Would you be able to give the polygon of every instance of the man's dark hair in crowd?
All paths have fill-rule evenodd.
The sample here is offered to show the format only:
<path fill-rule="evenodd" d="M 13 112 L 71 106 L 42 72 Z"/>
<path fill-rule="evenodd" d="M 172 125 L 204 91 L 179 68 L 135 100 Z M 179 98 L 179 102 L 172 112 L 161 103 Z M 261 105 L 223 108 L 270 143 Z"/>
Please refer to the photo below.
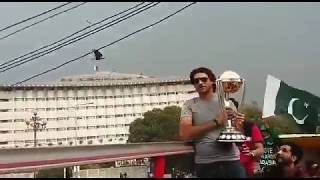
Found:
<path fill-rule="evenodd" d="M 275 177 L 282 178 L 300 178 L 309 177 L 306 173 L 298 164 L 301 160 L 303 156 L 303 152 L 301 148 L 295 144 L 293 143 L 282 143 L 278 152 L 277 151 L 277 155 L 276 162 L 277 160 L 277 165 L 272 167 L 267 171 L 264 172 L 263 177 L 271 178 Z"/>
<path fill-rule="evenodd" d="M 201 67 L 197 68 L 192 71 L 191 70 L 190 76 L 190 80 L 192 84 L 195 84 L 195 82 L 194 78 L 195 74 L 199 73 L 203 73 L 207 74 L 208 78 L 213 82 L 217 81 L 216 80 L 216 77 L 213 72 L 209 69 L 204 67 Z M 213 86 L 213 92 L 216 92 L 216 85 L 215 83 L 211 86 Z"/>

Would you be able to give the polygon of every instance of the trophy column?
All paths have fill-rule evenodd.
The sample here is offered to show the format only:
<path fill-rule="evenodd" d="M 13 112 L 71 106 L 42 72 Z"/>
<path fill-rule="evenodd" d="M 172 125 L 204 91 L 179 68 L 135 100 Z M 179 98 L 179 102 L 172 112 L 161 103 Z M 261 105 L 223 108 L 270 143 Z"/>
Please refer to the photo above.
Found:
<path fill-rule="evenodd" d="M 232 103 L 230 99 L 230 96 L 234 94 L 238 94 L 239 103 L 237 108 L 232 108 L 236 111 L 242 103 L 243 102 L 245 85 L 244 80 L 236 73 L 232 71 L 226 71 L 216 80 L 217 88 L 218 99 L 221 111 L 225 111 L 226 108 L 230 108 Z M 232 126 L 231 119 L 227 119 L 227 124 L 224 130 L 222 131 L 217 139 L 217 142 L 231 142 L 240 143 L 246 141 L 246 137 L 239 131 L 238 131 Z M 232 98 L 234 99 L 237 97 L 235 96 Z"/>

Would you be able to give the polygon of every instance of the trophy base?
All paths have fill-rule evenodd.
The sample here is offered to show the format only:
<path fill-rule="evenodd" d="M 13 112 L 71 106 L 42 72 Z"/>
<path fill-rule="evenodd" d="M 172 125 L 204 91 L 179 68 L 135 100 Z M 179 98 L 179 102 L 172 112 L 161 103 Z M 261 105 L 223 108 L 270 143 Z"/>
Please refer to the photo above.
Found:
<path fill-rule="evenodd" d="M 236 143 L 242 143 L 246 141 L 246 136 L 245 136 L 240 132 L 232 128 L 227 128 L 226 130 L 222 131 L 217 139 L 217 142 L 221 142 Z"/>

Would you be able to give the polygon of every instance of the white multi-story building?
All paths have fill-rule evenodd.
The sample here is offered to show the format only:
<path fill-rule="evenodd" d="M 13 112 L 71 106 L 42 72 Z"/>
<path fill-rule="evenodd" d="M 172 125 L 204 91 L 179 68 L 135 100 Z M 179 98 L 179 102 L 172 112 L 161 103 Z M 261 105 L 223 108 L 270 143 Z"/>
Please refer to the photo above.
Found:
<path fill-rule="evenodd" d="M 27 128 L 26 121 L 30 119 L 33 115 L 35 109 L 39 118 L 47 121 L 46 129 L 37 132 L 37 146 L 79 145 L 96 144 L 125 143 L 128 138 L 129 132 L 129 125 L 137 118 L 142 117 L 144 112 L 157 108 L 163 108 L 167 106 L 174 105 L 181 106 L 185 100 L 192 98 L 197 94 L 187 78 L 154 78 L 141 75 L 100 72 L 95 74 L 70 77 L 66 77 L 54 83 L 49 84 L 6 86 L 7 85 L 0 86 L 0 147 L 29 147 L 33 146 L 34 138 L 32 128 Z"/>

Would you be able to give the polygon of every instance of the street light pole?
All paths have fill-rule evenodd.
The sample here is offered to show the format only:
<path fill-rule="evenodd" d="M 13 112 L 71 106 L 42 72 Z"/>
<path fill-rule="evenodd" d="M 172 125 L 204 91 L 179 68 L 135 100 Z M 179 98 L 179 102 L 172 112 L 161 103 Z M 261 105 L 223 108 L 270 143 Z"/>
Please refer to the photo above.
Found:
<path fill-rule="evenodd" d="M 30 127 L 28 126 L 31 126 L 33 130 L 34 134 L 34 147 L 37 147 L 37 131 L 43 129 L 47 128 L 46 127 L 47 121 L 45 120 L 40 120 L 39 116 L 37 116 L 37 112 L 35 111 L 33 111 L 33 115 L 31 119 L 30 120 L 26 120 L 26 122 L 25 122 L 28 128 Z M 36 171 L 34 171 L 34 178 L 36 178 Z"/>
<path fill-rule="evenodd" d="M 78 125 L 77 118 L 78 120 L 77 116 L 77 112 L 80 106 L 92 104 L 95 104 L 92 102 L 87 102 L 89 103 L 76 104 L 76 105 L 72 107 L 75 111 L 75 146 L 77 146 L 77 137 Z M 74 170 L 75 176 L 76 178 L 80 178 L 79 176 L 80 166 L 74 166 Z"/>
<path fill-rule="evenodd" d="M 34 134 L 34 147 L 38 146 L 37 145 L 37 131 L 40 130 L 45 129 L 46 127 L 47 121 L 45 120 L 40 120 L 39 116 L 37 116 L 37 112 L 35 111 L 33 111 L 33 115 L 31 119 L 30 120 L 26 120 L 26 122 L 25 122 L 28 128 L 29 128 L 30 125 L 33 130 Z"/>
<path fill-rule="evenodd" d="M 36 135 L 37 133 L 37 129 L 35 128 L 33 128 L 34 134 L 34 147 L 38 146 L 37 145 L 37 139 Z"/>

